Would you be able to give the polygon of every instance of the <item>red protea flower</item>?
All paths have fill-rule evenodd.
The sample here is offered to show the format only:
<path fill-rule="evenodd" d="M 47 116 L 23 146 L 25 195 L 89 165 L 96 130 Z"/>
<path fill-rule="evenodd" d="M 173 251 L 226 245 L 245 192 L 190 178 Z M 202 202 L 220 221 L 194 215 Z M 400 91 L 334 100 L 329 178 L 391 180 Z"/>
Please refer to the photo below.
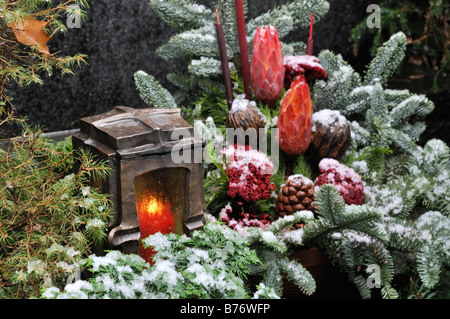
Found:
<path fill-rule="evenodd" d="M 319 163 L 319 167 L 321 174 L 316 178 L 315 183 L 319 187 L 325 184 L 332 184 L 336 186 L 347 205 L 360 205 L 364 203 L 364 194 L 363 183 L 359 175 L 352 169 L 338 162 L 336 159 L 326 158 Z"/>
<path fill-rule="evenodd" d="M 297 156 L 305 152 L 308 148 L 311 140 L 312 132 L 312 121 L 313 109 L 309 87 L 304 76 L 305 75 L 298 75 L 281 102 L 281 106 L 277 124 L 279 137 L 279 144 L 282 151 L 291 156 Z"/>
<path fill-rule="evenodd" d="M 272 26 L 264 26 L 262 27 L 258 27 L 254 38 L 251 65 L 251 87 L 256 98 L 261 101 L 270 104 L 276 101 L 281 96 L 284 85 L 284 78 L 285 74 L 283 62 L 283 54 L 276 27 Z"/>

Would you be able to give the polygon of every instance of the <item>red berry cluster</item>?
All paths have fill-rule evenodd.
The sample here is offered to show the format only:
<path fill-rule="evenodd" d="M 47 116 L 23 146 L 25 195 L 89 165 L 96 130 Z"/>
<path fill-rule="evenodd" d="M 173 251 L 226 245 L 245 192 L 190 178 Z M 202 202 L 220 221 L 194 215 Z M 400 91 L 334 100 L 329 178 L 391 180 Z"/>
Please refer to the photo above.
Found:
<path fill-rule="evenodd" d="M 220 217 L 220 221 L 225 222 L 227 226 L 235 230 L 242 227 L 258 227 L 262 229 L 266 228 L 266 227 L 272 223 L 272 219 L 270 218 L 269 214 L 263 214 L 259 216 L 255 213 L 250 213 L 240 212 L 234 213 L 231 207 L 227 207 L 221 212 Z"/>
<path fill-rule="evenodd" d="M 270 181 L 270 174 L 262 174 L 260 169 L 257 168 L 253 163 L 249 163 L 248 165 L 240 167 L 232 167 L 228 169 L 229 185 L 227 195 L 232 198 L 239 198 L 246 202 L 252 202 L 264 199 L 270 198 L 272 191 L 275 190 L 275 184 Z"/>
<path fill-rule="evenodd" d="M 227 147 L 224 151 L 228 163 L 223 167 L 225 168 L 229 179 L 227 195 L 231 198 L 246 202 L 252 202 L 269 198 L 276 187 L 270 180 L 273 170 L 273 166 L 267 155 L 252 148 L 249 146 L 236 145 Z"/>
<path fill-rule="evenodd" d="M 347 205 L 361 205 L 364 201 L 364 196 L 363 183 L 359 175 L 352 169 L 347 167 L 336 160 L 327 158 L 322 160 L 319 164 L 319 168 L 322 173 L 316 178 L 315 182 L 316 186 L 320 186 L 324 184 L 332 184 L 336 186 Z"/>

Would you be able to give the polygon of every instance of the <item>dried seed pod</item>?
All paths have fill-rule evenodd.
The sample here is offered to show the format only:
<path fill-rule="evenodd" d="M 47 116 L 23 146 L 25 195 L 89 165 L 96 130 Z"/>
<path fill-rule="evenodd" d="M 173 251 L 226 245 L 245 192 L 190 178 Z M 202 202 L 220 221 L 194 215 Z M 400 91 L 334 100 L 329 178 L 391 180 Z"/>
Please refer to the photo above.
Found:
<path fill-rule="evenodd" d="M 257 107 L 255 102 L 245 99 L 244 95 L 239 95 L 233 102 L 231 109 L 227 115 L 225 124 L 227 128 L 231 128 L 235 129 L 242 128 L 244 131 L 248 129 L 254 129 L 257 137 L 260 129 L 265 127 L 265 118 L 262 114 Z"/>
<path fill-rule="evenodd" d="M 351 131 L 347 120 L 339 111 L 335 111 L 326 109 L 313 113 L 313 120 L 312 135 L 309 150 L 313 157 L 319 160 L 326 158 L 331 158 L 338 159 L 343 156 L 350 146 L 351 138 Z"/>

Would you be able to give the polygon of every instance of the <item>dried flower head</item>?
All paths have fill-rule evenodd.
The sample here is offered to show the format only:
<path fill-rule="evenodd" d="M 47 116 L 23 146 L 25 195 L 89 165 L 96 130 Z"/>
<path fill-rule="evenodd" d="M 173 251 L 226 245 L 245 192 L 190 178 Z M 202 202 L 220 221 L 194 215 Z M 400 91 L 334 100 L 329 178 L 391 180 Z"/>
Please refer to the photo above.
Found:
<path fill-rule="evenodd" d="M 226 170 L 229 179 L 228 190 L 228 195 L 232 198 L 237 198 L 247 202 L 250 202 L 269 198 L 276 186 L 269 180 L 273 172 L 273 165 L 269 157 L 265 154 L 248 146 L 236 145 L 229 146 L 222 151 L 225 157 L 224 169 Z"/>
<path fill-rule="evenodd" d="M 326 184 L 332 184 L 336 186 L 347 205 L 353 205 L 351 204 L 360 205 L 364 203 L 364 194 L 363 183 L 359 175 L 352 169 L 340 163 L 336 159 L 324 158 L 319 164 L 319 168 L 322 173 L 315 179 L 316 186 L 320 186 Z"/>

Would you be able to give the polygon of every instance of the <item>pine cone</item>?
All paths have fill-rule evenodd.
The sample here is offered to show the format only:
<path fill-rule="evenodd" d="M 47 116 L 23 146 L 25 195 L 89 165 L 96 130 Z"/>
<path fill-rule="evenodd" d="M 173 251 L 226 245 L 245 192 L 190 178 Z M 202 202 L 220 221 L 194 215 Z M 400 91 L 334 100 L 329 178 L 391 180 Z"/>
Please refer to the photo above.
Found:
<path fill-rule="evenodd" d="M 285 185 L 281 187 L 279 194 L 276 200 L 276 204 L 275 209 L 279 217 L 283 217 L 286 215 L 291 215 L 298 211 L 307 210 L 314 212 L 315 188 L 314 183 L 308 178 L 302 175 L 291 175 L 288 179 Z M 302 225 L 296 225 L 297 229 Z"/>

